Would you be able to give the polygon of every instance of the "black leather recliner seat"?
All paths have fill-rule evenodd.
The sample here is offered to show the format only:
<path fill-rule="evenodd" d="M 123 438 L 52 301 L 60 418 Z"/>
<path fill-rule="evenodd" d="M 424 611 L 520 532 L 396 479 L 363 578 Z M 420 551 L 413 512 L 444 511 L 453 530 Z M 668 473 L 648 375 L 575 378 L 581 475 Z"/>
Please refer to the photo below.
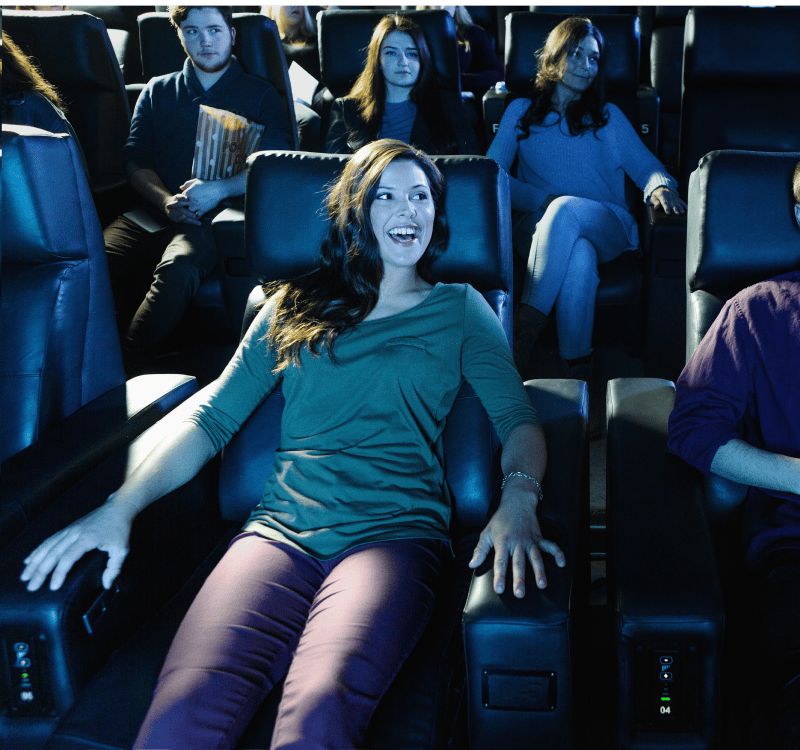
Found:
<path fill-rule="evenodd" d="M 791 152 L 800 150 L 800 50 L 796 42 L 800 35 L 800 8 L 770 8 L 702 6 L 692 8 L 685 18 L 677 177 L 681 194 L 687 195 L 689 177 L 702 157 L 715 149 L 740 149 L 764 152 Z M 646 335 L 644 356 L 646 371 L 651 376 L 676 378 L 683 367 L 685 342 L 682 329 L 674 323 L 682 320 L 686 301 L 685 289 L 687 245 L 685 216 L 666 216 L 648 207 L 646 228 L 641 237 L 648 264 L 644 276 L 645 322 Z"/>
<path fill-rule="evenodd" d="M 5 579 L 18 582 L 20 556 L 12 550 L 32 549 L 29 541 L 45 518 L 63 519 L 64 511 L 76 512 L 87 497 L 102 500 L 123 481 L 134 453 L 132 442 L 172 409 L 197 390 L 195 379 L 185 375 L 149 375 L 125 381 L 100 227 L 75 142 L 71 138 L 21 126 L 3 126 L 3 209 L 2 304 L 0 311 L 0 461 L 0 545 Z M 19 599 L 17 609 L 9 597 L 1 593 L 0 638 L 9 647 L 3 651 L 4 679 L 0 681 L 0 739 L 10 747 L 25 747 L 31 737 L 44 736 L 54 727 L 53 714 L 66 707 L 53 701 L 37 702 L 30 702 L 11 686 L 15 663 L 10 646 L 31 639 L 31 629 L 38 629 L 41 660 L 36 665 L 59 663 L 59 652 L 52 635 L 65 632 L 61 606 L 39 600 L 31 620 L 31 600 Z M 77 624 L 98 594 L 95 581 L 81 596 L 70 590 L 62 593 L 79 612 Z M 81 683 L 82 670 L 92 670 L 92 659 L 78 660 L 62 674 L 68 691 Z M 74 620 L 65 626 L 73 648 L 82 640 Z M 98 471 L 106 477 L 106 484 L 97 484 Z M 50 679 L 44 666 L 41 679 Z"/>
<path fill-rule="evenodd" d="M 744 552 L 741 541 L 741 514 L 745 488 L 718 477 L 705 478 L 667 450 L 668 420 L 674 401 L 674 384 L 666 379 L 620 379 L 609 382 L 607 398 L 608 430 L 607 477 L 610 545 L 608 567 L 609 601 L 614 609 L 614 646 L 618 662 L 614 743 L 621 748 L 747 748 L 748 691 L 754 686 L 748 681 L 748 603 L 745 592 Z M 747 286 L 800 267 L 800 234 L 794 221 L 791 181 L 800 153 L 767 153 L 718 150 L 705 156 L 689 182 L 687 277 L 686 352 L 690 356 L 728 299 Z M 660 702 L 660 658 L 672 659 L 674 678 L 670 703 Z"/>
<path fill-rule="evenodd" d="M 125 383 L 102 236 L 75 142 L 70 138 L 23 126 L 3 126 L 3 206 L 2 307 L 0 311 L 0 410 L 4 416 L 0 425 L 0 489 L 0 547 L 4 546 L 66 489 L 197 389 L 193 379 L 187 376 L 144 376 Z"/>
<path fill-rule="evenodd" d="M 655 150 L 656 99 L 639 97 L 640 36 L 638 19 L 634 14 L 589 14 L 605 38 L 607 46 L 607 99 L 620 108 L 638 132 L 642 131 L 642 124 L 646 123 L 645 131 L 652 136 L 652 150 Z M 563 12 L 516 11 L 506 16 L 505 82 L 508 94 L 489 91 L 484 97 L 484 110 L 487 129 L 498 126 L 506 106 L 515 98 L 528 96 L 537 68 L 535 52 L 543 47 L 548 34 L 559 23 L 575 13 Z M 638 343 L 640 333 L 638 323 L 641 300 L 641 279 L 640 260 L 636 253 L 626 252 L 615 259 L 599 266 L 600 281 L 596 302 L 597 311 L 596 330 L 614 331 L 614 335 L 632 343 Z M 626 177 L 626 196 L 629 210 L 635 216 L 642 216 L 644 207 L 641 194 Z M 525 272 L 525 264 L 515 256 L 515 287 L 521 291 Z M 486 134 L 489 144 L 494 136 L 494 130 Z M 649 113 L 647 101 L 653 103 L 653 111 Z M 605 313 L 615 313 L 607 321 Z"/>
<path fill-rule="evenodd" d="M 499 454 L 497 438 L 475 394 L 465 384 L 448 419 L 443 439 L 447 480 L 454 496 L 453 543 L 457 555 L 444 573 L 433 619 L 374 716 L 366 746 L 386 748 L 445 748 L 463 724 L 465 668 L 461 631 L 462 613 L 469 586 L 480 605 L 491 609 L 488 622 L 478 606 L 464 626 L 468 634 L 475 629 L 513 628 L 524 637 L 536 638 L 540 621 L 562 634 L 559 648 L 540 649 L 531 642 L 531 655 L 478 649 L 468 658 L 470 671 L 510 674 L 523 689 L 531 669 L 547 673 L 554 706 L 515 705 L 495 681 L 489 693 L 470 677 L 470 726 L 479 747 L 497 746 L 486 735 L 486 721 L 531 730 L 544 721 L 557 729 L 543 735 L 542 747 L 571 748 L 573 715 L 570 692 L 581 594 L 589 580 L 587 547 L 588 465 L 585 385 L 572 380 L 529 383 L 530 396 L 543 418 L 550 464 L 544 483 L 545 499 L 539 510 L 546 535 L 557 540 L 568 556 L 565 570 L 548 566 L 549 587 L 543 593 L 532 588 L 522 601 L 492 593 L 490 565 L 474 573 L 465 566 L 498 488 Z M 213 518 L 215 508 L 232 524 L 215 549 L 170 604 L 117 651 L 87 684 L 84 679 L 46 746 L 52 750 L 130 747 L 146 710 L 169 643 L 196 590 L 261 495 L 272 454 L 279 441 L 282 395 L 276 391 L 263 402 L 222 454 L 218 474 L 197 478 L 191 500 L 178 500 L 177 511 L 168 498 L 152 506 L 123 572 L 124 591 L 109 603 L 104 618 L 117 621 L 150 595 L 140 572 L 165 541 L 160 529 L 184 520 L 193 501 L 198 517 Z M 342 166 L 346 157 L 281 152 L 256 154 L 248 164 L 247 245 L 253 273 L 260 280 L 283 278 L 306 269 L 316 256 L 326 221 L 320 210 L 324 187 Z M 448 211 L 452 242 L 436 271 L 437 281 L 468 281 L 482 291 L 510 334 L 510 240 L 507 223 L 497 219 L 507 212 L 508 188 L 494 162 L 483 158 L 452 157 L 438 160 L 448 180 Z M 35 610 L 50 593 L 29 594 L 12 578 L 26 550 L 49 532 L 57 521 L 47 518 L 46 528 L 35 528 L 11 550 L 0 577 L 0 592 L 21 608 Z M 263 704 L 239 747 L 267 747 L 279 693 L 277 687 Z M 103 555 L 93 555 L 66 582 L 76 590 L 89 588 L 104 564 Z M 180 558 L 197 541 L 177 533 L 169 537 L 169 559 Z M 46 667 L 61 674 L 74 657 L 68 640 L 58 645 L 62 658 Z M 289 205 L 299 215 L 291 227 L 280 221 Z M 255 305 L 263 295 L 259 286 L 250 301 Z M 50 684 L 63 686 L 54 673 Z"/>
<path fill-rule="evenodd" d="M 69 107 L 68 116 L 82 147 L 90 177 L 92 193 L 103 225 L 113 217 L 114 203 L 119 198 L 119 190 L 126 185 L 121 155 L 121 151 L 129 133 L 131 114 L 119 64 L 103 21 L 89 14 L 75 11 L 50 12 L 46 13 L 3 9 L 3 28 L 25 53 L 36 58 L 44 77 L 59 90 Z"/>

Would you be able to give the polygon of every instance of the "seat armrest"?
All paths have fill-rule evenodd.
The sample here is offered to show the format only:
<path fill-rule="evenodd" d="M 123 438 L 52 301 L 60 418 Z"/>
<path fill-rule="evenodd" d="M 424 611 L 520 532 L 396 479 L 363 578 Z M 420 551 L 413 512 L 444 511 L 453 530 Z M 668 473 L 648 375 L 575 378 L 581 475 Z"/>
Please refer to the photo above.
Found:
<path fill-rule="evenodd" d="M 675 323 L 686 319 L 686 244 L 687 230 L 686 215 L 668 215 L 650 205 L 646 207 L 646 219 L 641 240 L 643 252 L 644 354 L 645 371 L 648 375 L 677 379 L 685 362 L 685 326 Z"/>
<path fill-rule="evenodd" d="M 674 401 L 674 386 L 670 381 L 644 378 L 611 380 L 607 392 L 607 500 L 609 547 L 607 574 L 616 652 L 617 679 L 614 747 L 713 747 L 718 730 L 719 689 L 718 678 L 725 612 L 711 535 L 702 505 L 700 474 L 667 450 L 668 420 Z M 674 680 L 664 694 L 661 658 L 669 659 Z M 656 737 L 668 732 L 671 744 L 658 744 Z"/>
<path fill-rule="evenodd" d="M 133 379 L 105 393 L 82 407 L 60 422 L 34 443 L 4 461 L 0 473 L 0 490 L 3 500 L 0 521 L 0 549 L 5 545 L 63 492 L 121 447 L 129 443 L 198 389 L 195 378 L 184 375 L 145 375 Z"/>
<path fill-rule="evenodd" d="M 531 565 L 526 566 L 526 597 L 515 599 L 510 584 L 501 596 L 493 590 L 493 556 L 475 572 L 465 609 L 463 627 L 467 663 L 470 747 L 515 747 L 521 737 L 537 737 L 537 746 L 565 748 L 573 747 L 574 650 L 588 578 L 588 445 L 587 420 L 588 398 L 585 384 L 577 381 L 544 380 L 526 382 L 526 389 L 543 422 L 548 451 L 548 465 L 543 484 L 543 499 L 537 511 L 545 538 L 555 540 L 566 554 L 566 568 L 558 569 L 549 555 L 544 555 L 548 585 L 542 592 L 535 587 Z"/>
<path fill-rule="evenodd" d="M 637 95 L 639 102 L 639 136 L 654 156 L 658 156 L 660 99 L 656 89 L 650 86 L 640 85 L 637 91 Z"/>
<path fill-rule="evenodd" d="M 485 143 L 488 150 L 498 130 L 505 109 L 508 92 L 504 90 L 499 91 L 493 87 L 488 90 L 484 95 L 482 101 Z"/>
<path fill-rule="evenodd" d="M 107 554 L 94 551 L 79 559 L 58 591 L 51 591 L 46 584 L 38 591 L 29 593 L 19 578 L 27 555 L 42 541 L 103 503 L 161 438 L 175 430 L 175 421 L 170 415 L 128 445 L 121 448 L 62 495 L 4 549 L 0 565 L 0 641 L 7 644 L 22 642 L 31 645 L 32 700 L 24 702 L 10 689 L 8 680 L 0 681 L 0 690 L 5 717 L 0 720 L 0 737 L 4 737 L 9 723 L 18 722 L 14 731 L 35 733 L 67 710 L 82 687 L 116 648 L 173 596 L 188 579 L 228 526 L 219 517 L 217 498 L 218 459 L 213 459 L 193 480 L 146 508 L 137 517 L 132 528 L 130 551 L 114 586 L 106 592 L 101 586 L 101 576 L 107 561 Z M 13 678 L 14 670 L 5 652 L 5 673 Z"/>

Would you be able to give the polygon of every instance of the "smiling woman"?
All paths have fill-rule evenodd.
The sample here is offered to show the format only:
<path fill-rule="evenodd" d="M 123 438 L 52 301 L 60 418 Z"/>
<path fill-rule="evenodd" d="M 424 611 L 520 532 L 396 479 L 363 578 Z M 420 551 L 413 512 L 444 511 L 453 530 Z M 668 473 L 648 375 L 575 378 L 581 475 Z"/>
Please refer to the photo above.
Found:
<path fill-rule="evenodd" d="M 134 748 L 233 747 L 274 683 L 286 676 L 270 748 L 362 747 L 368 721 L 422 632 L 433 609 L 440 570 L 449 556 L 450 494 L 444 476 L 442 437 L 447 417 L 465 380 L 470 382 L 503 442 L 501 500 L 477 542 L 469 566 L 478 567 L 494 549 L 494 589 L 502 594 L 508 572 L 515 597 L 525 597 L 526 561 L 532 565 L 536 587 L 546 588 L 543 554 L 565 566 L 563 551 L 542 536 L 536 513 L 547 456 L 539 420 L 512 362 L 501 324 L 481 294 L 466 284 L 430 284 L 430 269 L 450 238 L 444 213 L 445 184 L 441 173 L 425 154 L 398 141 L 378 140 L 350 157 L 328 198 L 329 232 L 315 269 L 298 278 L 275 283 L 232 360 L 180 428 L 162 441 L 104 505 L 44 542 L 27 559 L 22 577 L 33 591 L 52 573 L 51 587 L 59 588 L 73 563 L 92 548 L 110 552 L 103 584 L 110 586 L 126 557 L 132 521 L 139 511 L 190 478 L 227 443 L 278 383 L 284 396 L 280 442 L 262 497 L 191 605 L 173 641 Z"/>

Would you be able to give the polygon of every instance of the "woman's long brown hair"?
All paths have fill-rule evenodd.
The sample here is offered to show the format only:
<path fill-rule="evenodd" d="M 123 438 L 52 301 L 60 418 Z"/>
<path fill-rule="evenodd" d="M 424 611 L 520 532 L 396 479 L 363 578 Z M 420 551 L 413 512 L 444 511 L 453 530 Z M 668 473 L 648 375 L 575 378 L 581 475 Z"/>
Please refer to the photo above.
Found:
<path fill-rule="evenodd" d="M 276 308 L 266 338 L 276 353 L 276 373 L 299 361 L 300 353 L 305 346 L 316 357 L 323 346 L 334 362 L 333 346 L 338 336 L 362 321 L 375 307 L 383 274 L 383 264 L 370 216 L 370 209 L 378 188 L 382 173 L 389 164 L 398 160 L 414 162 L 422 169 L 428 179 L 435 210 L 431 241 L 417 264 L 417 273 L 426 281 L 430 280 L 431 266 L 447 247 L 449 231 L 444 211 L 445 183 L 440 171 L 424 153 L 400 141 L 384 139 L 363 146 L 349 159 L 341 175 L 329 192 L 327 206 L 330 221 L 328 236 L 322 244 L 320 262 L 313 270 L 294 280 L 272 282 L 264 287 L 265 294 L 275 300 Z"/>
<path fill-rule="evenodd" d="M 380 65 L 380 51 L 383 40 L 394 30 L 408 34 L 414 42 L 419 53 L 420 69 L 417 81 L 412 88 L 410 98 L 415 104 L 437 146 L 439 153 L 455 154 L 458 150 L 457 140 L 441 105 L 435 70 L 429 48 L 421 28 L 416 22 L 403 15 L 386 15 L 375 27 L 369 44 L 366 65 L 348 94 L 357 101 L 359 112 L 366 125 L 370 139 L 377 138 L 384 114 L 386 95 L 385 81 Z"/>
<path fill-rule="evenodd" d="M 552 108 L 552 97 L 558 82 L 562 79 L 567 63 L 567 55 L 590 35 L 597 41 L 600 52 L 597 76 L 587 90 L 567 106 L 564 116 L 571 134 L 578 135 L 593 129 L 594 133 L 608 122 L 608 116 L 605 110 L 605 43 L 602 35 L 588 18 L 573 16 L 561 22 L 549 34 L 543 48 L 537 51 L 538 70 L 530 97 L 532 102 L 518 123 L 518 142 L 529 137 L 531 125 L 541 125 Z"/>

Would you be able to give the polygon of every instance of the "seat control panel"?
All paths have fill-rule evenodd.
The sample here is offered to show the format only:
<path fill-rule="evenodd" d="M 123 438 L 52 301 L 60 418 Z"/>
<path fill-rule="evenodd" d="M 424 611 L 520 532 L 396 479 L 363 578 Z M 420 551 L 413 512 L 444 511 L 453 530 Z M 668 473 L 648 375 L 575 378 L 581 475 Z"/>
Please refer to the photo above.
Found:
<path fill-rule="evenodd" d="M 683 706 L 681 706 L 680 693 L 682 688 L 680 651 L 653 651 L 651 657 L 651 665 L 652 685 L 651 720 L 653 724 L 681 724 L 686 718 L 683 714 Z"/>
<path fill-rule="evenodd" d="M 5 669 L 10 701 L 3 700 L 6 715 L 17 716 L 44 716 L 51 715 L 50 701 L 41 682 L 41 668 L 39 656 L 38 639 L 32 635 L 17 632 L 2 641 L 4 653 Z"/>

